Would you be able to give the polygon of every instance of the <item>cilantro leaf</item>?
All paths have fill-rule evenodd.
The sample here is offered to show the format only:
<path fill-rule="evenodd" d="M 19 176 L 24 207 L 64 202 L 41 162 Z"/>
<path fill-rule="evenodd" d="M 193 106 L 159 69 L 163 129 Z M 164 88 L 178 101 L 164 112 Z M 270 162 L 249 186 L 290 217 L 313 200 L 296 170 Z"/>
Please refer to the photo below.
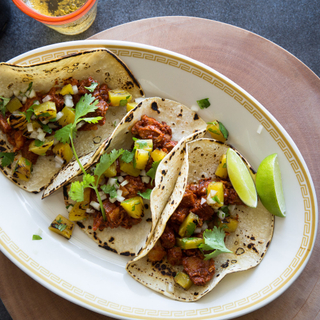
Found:
<path fill-rule="evenodd" d="M 28 96 L 31 92 L 33 84 L 33 82 L 30 82 L 27 89 L 25 93 L 25 96 Z"/>
<path fill-rule="evenodd" d="M 117 197 L 117 190 L 114 185 L 107 184 L 102 186 L 101 185 L 101 189 L 102 189 L 104 193 L 109 194 L 111 199 Z"/>
<path fill-rule="evenodd" d="M 69 124 L 56 131 L 54 136 L 56 140 L 57 140 L 63 143 L 69 143 L 70 141 L 70 136 L 73 125 L 72 123 Z"/>
<path fill-rule="evenodd" d="M 97 105 L 99 101 L 94 97 L 90 94 L 84 94 L 86 95 L 82 96 L 76 106 L 75 119 L 75 124 L 82 120 L 80 118 L 91 112 L 93 112 L 97 109 Z"/>
<path fill-rule="evenodd" d="M 84 121 L 90 123 L 97 123 L 104 118 L 100 116 L 96 117 L 82 118 L 81 117 L 81 121 Z"/>
<path fill-rule="evenodd" d="M 63 231 L 67 228 L 67 225 L 65 224 L 61 224 L 57 225 L 58 230 L 62 232 Z"/>
<path fill-rule="evenodd" d="M 38 235 L 33 235 L 32 240 L 42 240 L 42 237 Z"/>
<path fill-rule="evenodd" d="M 151 177 L 152 181 L 151 179 L 151 184 L 155 178 L 156 173 L 158 166 L 159 165 L 161 161 L 157 161 L 152 163 L 152 168 L 147 172 L 147 176 Z"/>
<path fill-rule="evenodd" d="M 39 140 L 35 140 L 34 144 L 35 144 L 36 147 L 39 147 L 43 145 L 44 143 L 44 141 Z"/>
<path fill-rule="evenodd" d="M 94 93 L 94 91 L 98 85 L 98 83 L 97 82 L 93 82 L 89 87 L 85 87 L 88 91 L 92 93 L 93 91 Z"/>
<path fill-rule="evenodd" d="M 14 161 L 15 153 L 1 152 L 0 153 L 0 158 L 2 158 L 1 162 L 1 166 L 4 167 L 8 166 L 9 165 Z"/>
<path fill-rule="evenodd" d="M 47 124 L 43 124 L 42 122 L 39 122 L 41 126 L 43 131 L 49 134 L 53 133 L 52 132 L 52 130 Z"/>
<path fill-rule="evenodd" d="M 221 202 L 216 194 L 213 198 L 212 196 L 212 200 L 219 204 L 221 204 Z"/>
<path fill-rule="evenodd" d="M 98 181 L 100 177 L 100 176 L 111 166 L 113 162 L 115 162 L 118 157 L 123 154 L 124 150 L 123 149 L 117 150 L 112 150 L 110 154 L 106 153 L 101 156 L 100 161 L 97 165 L 94 172 L 95 175 L 98 176 Z"/>
<path fill-rule="evenodd" d="M 208 260 L 217 256 L 222 253 L 231 253 L 233 252 L 228 249 L 227 249 L 224 242 L 225 234 L 224 230 L 220 229 L 215 226 L 212 230 L 208 230 L 207 228 L 203 234 L 204 244 L 200 244 L 199 248 L 204 251 L 210 251 L 215 250 L 209 254 L 205 254 L 205 260 Z"/>
<path fill-rule="evenodd" d="M 71 184 L 71 189 L 70 187 L 69 193 L 68 193 L 71 199 L 77 202 L 80 202 L 84 200 L 84 187 L 83 183 L 79 181 L 76 181 Z"/>
<path fill-rule="evenodd" d="M 83 179 L 82 184 L 84 188 L 90 187 L 90 185 L 95 183 L 95 177 L 89 174 L 87 174 L 83 176 Z"/>
<path fill-rule="evenodd" d="M 31 118 L 34 113 L 34 105 L 31 106 L 31 107 L 26 110 L 26 112 L 24 112 L 25 115 L 28 122 L 32 121 L 31 120 Z"/>
<path fill-rule="evenodd" d="M 146 191 L 142 193 L 138 192 L 138 196 L 139 195 L 143 198 L 149 200 L 150 200 L 150 196 L 152 191 L 152 189 L 147 189 Z"/>
<path fill-rule="evenodd" d="M 4 117 L 5 115 L 6 109 L 6 105 L 9 103 L 10 99 L 11 98 L 7 98 L 0 96 L 0 110 Z"/>
<path fill-rule="evenodd" d="M 209 98 L 204 98 L 206 99 L 197 100 L 197 103 L 200 108 L 201 109 L 205 109 L 209 107 L 210 105 Z"/>
<path fill-rule="evenodd" d="M 131 151 L 131 152 L 127 150 L 124 150 L 123 155 L 122 153 L 121 159 L 123 162 L 128 163 L 132 162 L 134 157 L 135 151 Z"/>
<path fill-rule="evenodd" d="M 229 133 L 227 129 L 225 127 L 220 121 L 219 124 L 219 128 L 221 132 L 225 139 L 228 139 Z"/>

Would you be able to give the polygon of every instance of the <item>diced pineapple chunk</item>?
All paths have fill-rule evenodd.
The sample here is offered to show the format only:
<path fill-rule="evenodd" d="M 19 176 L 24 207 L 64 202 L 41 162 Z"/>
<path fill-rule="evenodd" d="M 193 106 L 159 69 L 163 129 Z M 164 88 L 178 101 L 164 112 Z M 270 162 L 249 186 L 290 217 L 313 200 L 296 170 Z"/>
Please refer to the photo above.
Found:
<path fill-rule="evenodd" d="M 152 151 L 151 155 L 152 159 L 156 162 L 161 161 L 167 154 L 167 153 L 160 149 L 154 149 L 156 150 Z"/>
<path fill-rule="evenodd" d="M 131 217 L 136 219 L 140 218 L 143 212 L 144 206 L 142 198 L 139 196 L 137 196 L 123 201 L 122 203 L 121 201 L 121 205 Z"/>
<path fill-rule="evenodd" d="M 139 140 L 135 140 L 134 147 L 134 149 L 140 149 L 145 150 L 151 152 L 153 149 L 153 140 L 151 139 L 137 139 Z"/>
<path fill-rule="evenodd" d="M 77 202 L 72 208 L 69 213 L 69 220 L 74 221 L 80 221 L 86 219 L 87 217 L 86 209 L 90 208 L 89 207 L 90 201 L 90 195 L 91 189 L 89 188 L 85 188 L 84 191 L 84 200 L 81 202 Z"/>
<path fill-rule="evenodd" d="M 41 121 L 46 120 L 54 119 L 56 116 L 56 106 L 54 102 L 52 101 L 48 101 L 41 104 L 34 106 L 34 113 Z"/>
<path fill-rule="evenodd" d="M 71 84 L 68 84 L 66 85 L 61 89 L 60 94 L 63 95 L 71 94 L 72 96 L 74 93 L 73 88 Z"/>
<path fill-rule="evenodd" d="M 137 177 L 140 175 L 140 169 L 135 168 L 133 164 L 133 162 L 126 163 L 126 162 L 120 160 L 120 170 L 132 176 Z"/>
<path fill-rule="evenodd" d="M 135 102 L 128 102 L 126 107 L 126 111 L 128 112 L 133 109 L 137 106 L 137 103 Z"/>
<path fill-rule="evenodd" d="M 57 143 L 53 148 L 53 153 L 58 156 L 66 162 L 64 163 L 68 163 L 73 157 L 73 152 L 69 144 L 67 143 Z"/>
<path fill-rule="evenodd" d="M 224 187 L 222 182 L 212 182 L 208 185 L 207 190 L 207 203 L 213 207 L 218 208 L 218 207 L 222 207 L 224 204 Z"/>
<path fill-rule="evenodd" d="M 12 113 L 17 110 L 21 108 L 22 107 L 22 103 L 20 101 L 17 97 L 13 97 L 15 98 L 12 98 L 6 106 L 6 109 L 11 113 Z"/>
<path fill-rule="evenodd" d="M 14 171 L 13 176 L 16 178 L 26 181 L 28 181 L 30 178 L 32 170 L 32 163 L 27 159 L 23 157 L 20 157 L 17 162 Z"/>
<path fill-rule="evenodd" d="M 182 248 L 183 249 L 196 249 L 200 246 L 199 245 L 204 243 L 204 239 L 202 238 L 197 237 L 193 237 L 191 238 L 177 238 L 176 242 L 177 246 Z"/>
<path fill-rule="evenodd" d="M 132 98 L 132 95 L 128 92 L 124 90 L 109 90 L 108 93 L 111 106 L 126 106 L 128 102 L 130 102 Z"/>
<path fill-rule="evenodd" d="M 207 129 L 212 137 L 213 138 L 220 141 L 224 142 L 227 140 L 228 136 L 228 132 L 222 123 L 216 120 L 207 124 Z"/>
<path fill-rule="evenodd" d="M 74 224 L 66 218 L 59 214 L 51 224 L 48 229 L 64 237 L 69 240 L 71 238 L 73 229 L 74 228 Z"/>
<path fill-rule="evenodd" d="M 195 214 L 192 212 L 189 213 L 189 214 L 182 223 L 180 227 L 178 232 L 181 237 L 188 237 L 192 235 L 199 221 L 199 217 Z"/>
<path fill-rule="evenodd" d="M 215 172 L 215 174 L 216 176 L 221 178 L 222 179 L 226 179 L 228 176 L 227 169 L 226 158 L 226 154 L 223 154 L 221 157 L 219 164 Z"/>
<path fill-rule="evenodd" d="M 10 114 L 10 115 L 7 120 L 8 124 L 14 129 L 19 130 L 23 130 L 26 128 L 27 124 L 27 120 L 25 114 L 21 113 L 13 113 L 15 114 Z"/>
<path fill-rule="evenodd" d="M 150 152 L 142 149 L 136 149 L 135 152 L 134 161 L 134 165 L 136 169 L 139 169 L 144 170 L 148 162 L 150 156 Z"/>
<path fill-rule="evenodd" d="M 52 140 L 47 140 L 43 142 L 43 141 L 38 140 L 34 140 L 30 143 L 29 147 L 29 151 L 41 156 L 45 155 L 49 148 L 53 145 L 54 141 Z"/>
<path fill-rule="evenodd" d="M 238 224 L 238 220 L 234 219 L 230 217 L 228 217 L 221 221 L 219 221 L 219 226 L 220 228 L 223 227 L 223 230 L 226 232 L 231 233 L 236 231 Z"/>
<path fill-rule="evenodd" d="M 108 169 L 104 172 L 104 176 L 110 178 L 110 177 L 114 177 L 117 176 L 117 171 L 116 162 L 113 162 Z"/>
<path fill-rule="evenodd" d="M 186 290 L 187 290 L 191 287 L 193 283 L 190 278 L 187 274 L 183 272 L 179 272 L 174 278 L 174 281 L 179 285 Z"/>
<path fill-rule="evenodd" d="M 59 125 L 64 126 L 68 125 L 69 124 L 74 122 L 75 118 L 75 111 L 72 109 L 68 107 L 64 107 L 61 111 L 63 115 L 62 116 L 58 121 Z"/>

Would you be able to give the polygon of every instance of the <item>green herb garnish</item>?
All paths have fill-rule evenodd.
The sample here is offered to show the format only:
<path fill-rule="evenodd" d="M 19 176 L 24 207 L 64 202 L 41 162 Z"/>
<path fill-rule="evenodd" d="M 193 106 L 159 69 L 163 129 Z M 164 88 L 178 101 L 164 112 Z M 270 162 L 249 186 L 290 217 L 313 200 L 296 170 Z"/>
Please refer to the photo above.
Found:
<path fill-rule="evenodd" d="M 88 91 L 92 93 L 93 91 L 94 93 L 94 91 L 98 85 L 98 83 L 97 82 L 93 82 L 89 87 L 85 87 Z"/>
<path fill-rule="evenodd" d="M 1 112 L 3 116 L 5 116 L 6 110 L 6 106 L 9 102 L 12 99 L 8 98 L 7 98 L 0 96 L 0 112 Z"/>
<path fill-rule="evenodd" d="M 39 147 L 43 145 L 44 143 L 44 141 L 39 140 L 35 140 L 34 144 L 35 144 L 36 147 Z"/>
<path fill-rule="evenodd" d="M 147 200 L 150 200 L 150 196 L 152 191 L 152 189 L 147 189 L 146 191 L 142 193 L 138 192 L 138 196 L 139 195 L 143 198 Z"/>
<path fill-rule="evenodd" d="M 117 190 L 114 185 L 111 185 L 108 184 L 101 186 L 101 190 L 102 189 L 104 193 L 109 194 L 110 198 L 112 199 L 117 197 Z"/>
<path fill-rule="evenodd" d="M 152 163 L 152 168 L 147 172 L 147 176 L 151 177 L 152 181 L 151 179 L 151 184 L 155 178 L 156 173 L 158 166 L 159 165 L 161 161 L 157 161 Z"/>
<path fill-rule="evenodd" d="M 1 165 L 3 167 L 5 167 L 9 165 L 14 161 L 15 153 L 1 152 L 0 151 Z"/>
<path fill-rule="evenodd" d="M 219 128 L 221 132 L 225 139 L 228 139 L 229 133 L 227 129 L 225 127 L 220 121 L 219 124 Z"/>
<path fill-rule="evenodd" d="M 130 152 L 131 151 L 125 150 L 124 149 L 123 155 L 122 153 L 121 159 L 123 162 L 128 163 L 132 162 L 135 154 L 135 151 L 134 150 Z"/>
<path fill-rule="evenodd" d="M 42 240 L 42 237 L 38 235 L 33 235 L 32 240 Z"/>
<path fill-rule="evenodd" d="M 197 103 L 200 108 L 201 109 L 205 109 L 209 107 L 210 105 L 209 98 L 204 98 L 206 99 L 197 100 Z"/>
<path fill-rule="evenodd" d="M 225 236 L 225 233 L 223 229 L 220 229 L 215 226 L 212 230 L 208 230 L 207 228 L 203 234 L 204 244 L 202 244 L 198 247 L 203 251 L 210 251 L 214 250 L 214 251 L 208 254 L 204 254 L 205 258 L 204 260 L 208 260 L 217 256 L 222 253 L 231 253 L 233 252 L 226 248 L 224 240 Z"/>

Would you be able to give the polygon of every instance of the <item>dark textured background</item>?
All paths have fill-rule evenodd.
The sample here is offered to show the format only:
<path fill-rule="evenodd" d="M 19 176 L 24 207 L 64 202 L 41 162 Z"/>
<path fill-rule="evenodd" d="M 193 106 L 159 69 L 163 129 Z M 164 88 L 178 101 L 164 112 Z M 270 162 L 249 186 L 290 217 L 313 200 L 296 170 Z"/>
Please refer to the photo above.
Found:
<path fill-rule="evenodd" d="M 6 61 L 22 53 L 45 45 L 73 40 L 85 39 L 101 31 L 124 23 L 147 18 L 161 16 L 192 16 L 215 20 L 233 25 L 253 32 L 275 43 L 288 51 L 304 63 L 315 73 L 320 77 L 320 1 L 314 0 L 276 0 L 272 1 L 224 0 L 204 0 L 200 1 L 192 0 L 158 0 L 154 1 L 146 0 L 99 0 L 97 18 L 91 27 L 84 33 L 74 36 L 65 36 L 54 31 L 20 12 L 10 0 L 0 0 L 0 61 Z M 0 320 L 9 320 L 11 319 L 0 300 Z M 2 24 L 9 16 L 9 20 L 6 29 L 1 35 Z M 10 9 L 10 14 L 4 13 L 3 4 L 7 4 Z"/>

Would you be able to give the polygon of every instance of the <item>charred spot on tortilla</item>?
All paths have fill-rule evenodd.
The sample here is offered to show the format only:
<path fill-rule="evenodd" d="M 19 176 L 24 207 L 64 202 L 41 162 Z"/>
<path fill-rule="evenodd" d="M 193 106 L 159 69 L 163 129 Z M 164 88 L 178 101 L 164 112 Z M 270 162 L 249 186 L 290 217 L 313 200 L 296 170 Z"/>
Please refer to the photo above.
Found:
<path fill-rule="evenodd" d="M 223 268 L 227 268 L 229 265 L 229 260 L 228 260 L 223 264 L 220 266 Z"/>
<path fill-rule="evenodd" d="M 152 102 L 151 107 L 151 109 L 155 111 L 159 114 L 160 114 L 160 111 L 159 111 L 157 102 Z"/>
<path fill-rule="evenodd" d="M 116 253 L 118 253 L 117 250 L 114 249 L 109 246 L 108 245 L 105 241 L 103 245 L 99 245 L 99 247 L 103 248 L 109 251 Z"/>
<path fill-rule="evenodd" d="M 99 144 L 101 142 L 102 138 L 101 136 L 95 136 L 93 139 L 94 144 Z"/>
<path fill-rule="evenodd" d="M 241 255 L 245 253 L 245 250 L 243 248 L 239 247 L 236 251 L 235 254 L 237 255 Z"/>
<path fill-rule="evenodd" d="M 115 239 L 113 238 L 115 237 L 111 237 L 108 241 L 112 243 L 113 243 Z"/>
<path fill-rule="evenodd" d="M 85 227 L 81 221 L 78 221 L 77 224 L 81 229 L 84 229 Z"/>
<path fill-rule="evenodd" d="M 150 207 L 148 206 L 150 205 L 146 204 L 144 206 L 146 210 Z"/>
<path fill-rule="evenodd" d="M 183 116 L 181 112 L 180 115 L 179 113 L 177 117 L 182 117 Z"/>
<path fill-rule="evenodd" d="M 146 222 L 152 222 L 152 218 L 148 218 L 147 217 Z"/>
<path fill-rule="evenodd" d="M 200 118 L 196 112 L 193 119 L 193 120 L 197 120 L 200 119 Z"/>
<path fill-rule="evenodd" d="M 133 119 L 133 113 L 129 114 L 127 117 L 126 115 L 125 122 L 131 122 Z"/>

